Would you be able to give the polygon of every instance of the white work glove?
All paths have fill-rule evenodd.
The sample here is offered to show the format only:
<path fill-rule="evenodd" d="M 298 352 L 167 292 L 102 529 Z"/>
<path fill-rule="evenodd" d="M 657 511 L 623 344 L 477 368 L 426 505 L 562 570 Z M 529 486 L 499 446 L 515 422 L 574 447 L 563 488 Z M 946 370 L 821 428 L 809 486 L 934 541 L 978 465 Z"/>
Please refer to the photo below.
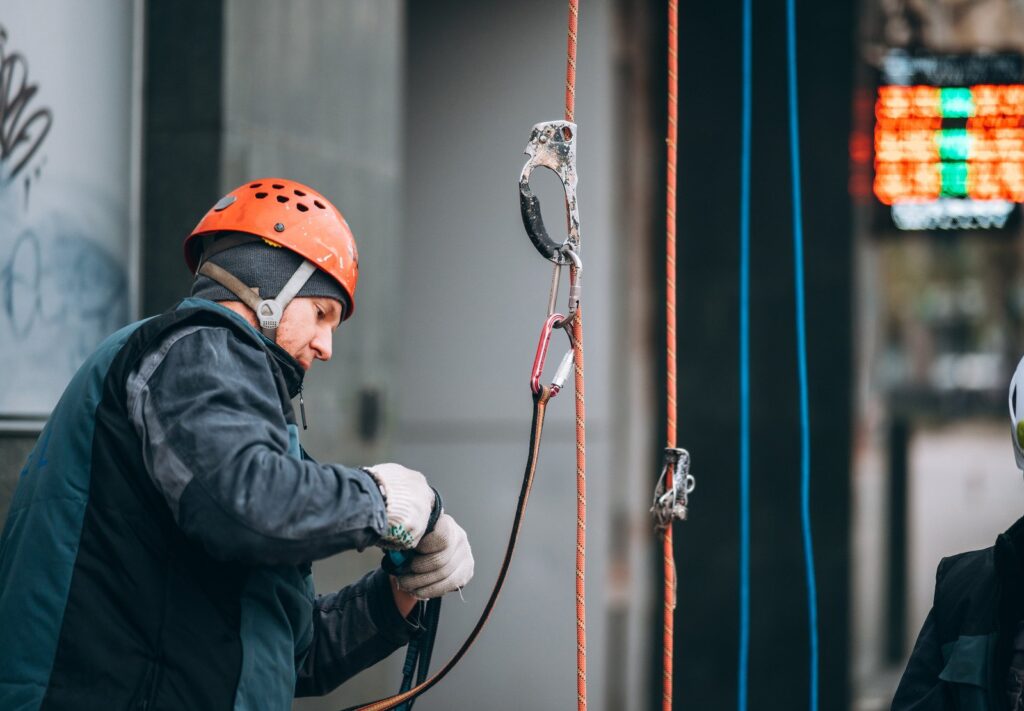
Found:
<path fill-rule="evenodd" d="M 409 565 L 410 572 L 396 576 L 399 588 L 420 599 L 436 598 L 465 586 L 473 576 L 474 561 L 467 535 L 449 514 L 442 513 L 432 531 L 425 535 L 415 550 L 417 554 L 412 559 Z"/>
<path fill-rule="evenodd" d="M 403 550 L 414 548 L 420 541 L 427 528 L 437 493 L 429 486 L 423 474 L 394 463 L 384 463 L 365 468 L 379 486 L 385 500 L 387 529 L 378 546 L 382 548 L 392 550 Z"/>

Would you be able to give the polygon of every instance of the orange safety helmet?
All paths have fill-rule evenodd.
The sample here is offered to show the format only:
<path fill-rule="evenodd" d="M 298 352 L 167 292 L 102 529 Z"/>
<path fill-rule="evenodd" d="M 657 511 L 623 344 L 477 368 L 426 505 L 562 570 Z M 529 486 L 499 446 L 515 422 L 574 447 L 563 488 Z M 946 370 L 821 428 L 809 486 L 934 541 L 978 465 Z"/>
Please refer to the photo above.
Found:
<path fill-rule="evenodd" d="M 248 182 L 225 195 L 207 212 L 184 242 L 185 261 L 194 275 L 199 270 L 204 246 L 201 236 L 219 232 L 241 232 L 257 236 L 295 252 L 334 279 L 348 298 L 349 303 L 344 310 L 343 320 L 351 316 L 355 309 L 354 295 L 358 279 L 358 252 L 352 232 L 342 214 L 320 193 L 298 182 L 279 178 L 262 178 Z"/>

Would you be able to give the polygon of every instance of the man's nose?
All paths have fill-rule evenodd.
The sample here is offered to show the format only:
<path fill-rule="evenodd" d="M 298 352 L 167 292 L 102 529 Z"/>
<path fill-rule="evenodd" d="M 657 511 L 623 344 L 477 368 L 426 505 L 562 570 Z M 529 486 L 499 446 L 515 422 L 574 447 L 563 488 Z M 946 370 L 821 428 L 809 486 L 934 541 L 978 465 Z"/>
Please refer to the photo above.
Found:
<path fill-rule="evenodd" d="M 332 355 L 332 340 L 333 332 L 329 329 L 319 329 L 311 343 L 312 348 L 316 354 L 316 358 L 325 361 L 329 361 Z"/>

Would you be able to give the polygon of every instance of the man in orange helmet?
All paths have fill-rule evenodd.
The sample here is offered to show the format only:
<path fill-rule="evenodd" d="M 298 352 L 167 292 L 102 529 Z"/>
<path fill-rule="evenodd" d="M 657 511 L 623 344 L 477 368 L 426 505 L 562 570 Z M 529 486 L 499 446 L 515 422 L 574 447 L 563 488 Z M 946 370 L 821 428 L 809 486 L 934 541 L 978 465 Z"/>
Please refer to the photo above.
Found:
<path fill-rule="evenodd" d="M 416 629 L 415 600 L 440 596 L 468 584 L 474 564 L 466 533 L 447 513 L 423 475 L 394 463 L 359 469 L 315 462 L 301 449 L 292 404 L 313 361 L 331 359 L 333 330 L 353 313 L 359 264 L 354 239 L 343 217 L 323 196 L 306 186 L 278 178 L 243 184 L 216 203 L 185 242 L 186 260 L 196 275 L 191 296 L 163 315 L 127 326 L 108 338 L 73 377 L 24 467 L 0 541 L 0 709 L 289 709 L 294 696 L 323 694 L 407 642 Z M 380 568 L 334 594 L 314 596 L 310 561 L 371 545 L 414 553 L 406 572 L 392 577 Z"/>

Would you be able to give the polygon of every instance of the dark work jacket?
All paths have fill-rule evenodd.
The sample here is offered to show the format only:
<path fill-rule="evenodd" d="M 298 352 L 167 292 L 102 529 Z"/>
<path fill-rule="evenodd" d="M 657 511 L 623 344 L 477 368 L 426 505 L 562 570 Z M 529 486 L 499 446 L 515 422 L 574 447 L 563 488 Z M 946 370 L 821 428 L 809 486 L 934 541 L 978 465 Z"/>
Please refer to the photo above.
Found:
<path fill-rule="evenodd" d="M 332 595 L 314 596 L 309 562 L 338 552 L 373 545 L 385 529 L 384 503 L 373 479 L 359 469 L 313 463 L 301 450 L 291 404 L 304 374 L 296 361 L 233 313 L 211 302 L 190 298 L 166 314 L 125 327 L 105 340 L 75 375 L 49 419 L 22 472 L 0 540 L 0 709 L 288 710 L 295 695 L 322 694 L 405 643 L 412 629 L 395 608 L 386 573 L 379 570 Z"/>
<path fill-rule="evenodd" d="M 1023 517 L 997 538 L 995 546 L 942 559 L 938 567 L 933 605 L 922 628 L 892 704 L 893 711 L 1001 711 L 1007 707 L 1006 687 L 1013 640 L 1018 622 L 1024 617 L 1024 521 Z"/>

